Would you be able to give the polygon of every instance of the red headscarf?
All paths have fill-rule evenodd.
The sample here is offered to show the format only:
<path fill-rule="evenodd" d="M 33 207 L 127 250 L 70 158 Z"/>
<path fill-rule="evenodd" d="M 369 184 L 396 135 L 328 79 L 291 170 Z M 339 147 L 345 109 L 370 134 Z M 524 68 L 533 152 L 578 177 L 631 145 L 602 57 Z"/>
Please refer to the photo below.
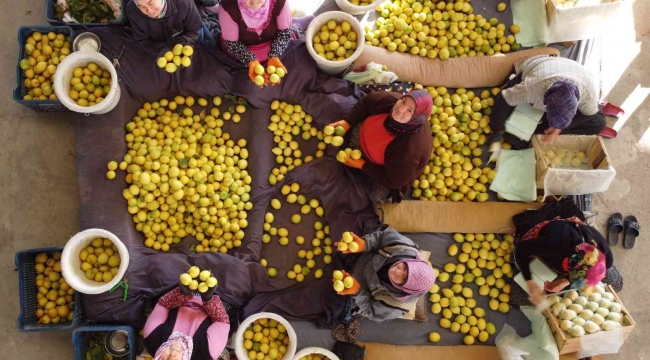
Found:
<path fill-rule="evenodd" d="M 414 133 L 424 124 L 429 120 L 433 104 L 433 100 L 427 91 L 423 90 L 413 90 L 403 96 L 411 97 L 415 101 L 416 107 L 414 112 L 410 121 L 406 123 L 401 123 L 394 120 L 390 113 L 384 122 L 385 128 L 394 135 L 398 135 L 406 133 Z"/>

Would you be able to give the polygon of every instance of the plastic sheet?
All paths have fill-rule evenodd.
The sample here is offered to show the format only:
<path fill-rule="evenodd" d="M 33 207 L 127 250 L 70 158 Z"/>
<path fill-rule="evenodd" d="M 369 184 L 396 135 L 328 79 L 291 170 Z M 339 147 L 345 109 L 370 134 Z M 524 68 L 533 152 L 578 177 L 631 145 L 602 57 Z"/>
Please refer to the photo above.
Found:
<path fill-rule="evenodd" d="M 524 150 L 501 150 L 497 164 L 496 172 L 496 176 L 491 185 L 490 190 L 495 191 L 505 199 L 513 201 L 534 201 L 536 197 L 535 170 L 535 154 L 534 149 L 526 149 Z"/>
<path fill-rule="evenodd" d="M 385 69 L 384 65 L 378 64 L 374 62 L 370 62 L 365 66 L 356 69 L 344 76 L 344 79 L 353 82 L 359 86 L 380 84 L 381 85 L 386 85 L 395 82 L 398 78 L 396 74 Z"/>

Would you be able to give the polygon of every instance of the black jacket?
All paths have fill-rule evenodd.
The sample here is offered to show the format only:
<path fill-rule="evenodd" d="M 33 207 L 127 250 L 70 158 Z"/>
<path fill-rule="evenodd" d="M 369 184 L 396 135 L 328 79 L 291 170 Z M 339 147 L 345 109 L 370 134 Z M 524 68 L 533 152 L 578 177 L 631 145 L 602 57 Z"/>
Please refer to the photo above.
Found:
<path fill-rule="evenodd" d="M 170 49 L 175 44 L 192 44 L 197 40 L 199 31 L 203 24 L 198 10 L 193 0 L 167 0 L 167 8 L 164 17 L 160 19 L 153 19 L 142 13 L 134 1 L 128 2 L 126 11 L 131 25 L 131 29 L 135 40 L 141 44 L 146 50 L 157 54 L 166 47 Z"/>

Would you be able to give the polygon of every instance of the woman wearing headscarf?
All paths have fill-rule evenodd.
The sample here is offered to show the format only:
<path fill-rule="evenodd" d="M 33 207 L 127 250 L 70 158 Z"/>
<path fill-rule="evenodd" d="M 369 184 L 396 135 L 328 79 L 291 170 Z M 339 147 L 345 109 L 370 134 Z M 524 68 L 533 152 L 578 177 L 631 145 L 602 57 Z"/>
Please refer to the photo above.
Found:
<path fill-rule="evenodd" d="M 228 338 L 230 326 L 229 317 L 219 296 L 213 294 L 216 286 L 200 296 L 193 295 L 188 286 L 180 285 L 160 298 L 144 327 L 144 341 L 147 351 L 154 356 L 154 360 L 229 360 L 229 354 L 225 348 Z"/>
<path fill-rule="evenodd" d="M 267 66 L 273 66 L 277 69 L 282 69 L 286 75 L 287 70 L 280 60 L 291 40 L 297 38 L 296 32 L 292 31 L 292 16 L 289 2 L 285 0 L 223 0 L 220 4 L 218 15 L 222 33 L 221 37 L 223 47 L 230 55 L 241 63 L 248 66 L 250 79 L 254 82 L 255 76 L 255 67 L 268 59 Z M 268 80 L 268 74 L 264 73 L 266 84 Z M 306 23 L 299 26 L 304 30 Z"/>
<path fill-rule="evenodd" d="M 192 45 L 197 41 L 204 25 L 198 10 L 193 0 L 134 0 L 127 3 L 126 12 L 130 22 L 134 40 L 142 45 L 147 51 L 157 54 L 166 48 L 170 49 L 174 44 Z"/>
<path fill-rule="evenodd" d="M 420 176 L 428 163 L 432 148 L 432 137 L 428 121 L 431 115 L 433 103 L 429 94 L 423 90 L 415 90 L 404 95 L 392 92 L 372 92 L 361 99 L 345 117 L 346 118 L 329 125 L 342 127 L 347 131 L 352 129 L 349 139 L 349 147 L 362 150 L 363 156 L 358 160 L 347 158 L 346 165 L 360 170 L 376 184 L 371 192 L 374 200 L 382 202 L 391 196 L 393 202 L 401 202 L 401 196 L 407 192 L 414 180 Z"/>
<path fill-rule="evenodd" d="M 494 132 L 490 139 L 490 143 L 499 142 L 504 139 L 518 149 L 526 147 L 529 143 L 520 139 L 513 135 L 505 133 L 505 123 L 516 106 L 522 103 L 528 103 L 534 108 L 547 112 L 534 132 L 536 134 L 545 134 L 543 141 L 550 141 L 560 134 L 589 135 L 599 134 L 606 127 L 606 120 L 602 109 L 599 105 L 600 88 L 597 81 L 585 67 L 574 60 L 552 56 L 540 55 L 525 59 L 515 64 L 516 76 L 507 82 L 495 99 L 490 124 Z"/>
<path fill-rule="evenodd" d="M 594 228 L 584 222 L 582 213 L 570 199 L 559 203 L 551 203 L 539 210 L 530 210 L 515 216 L 513 220 L 520 235 L 514 246 L 514 262 L 528 284 L 528 294 L 514 285 L 511 294 L 511 303 L 518 305 L 525 305 L 530 294 L 530 301 L 536 304 L 542 300 L 544 294 L 571 289 L 588 292 L 601 281 L 608 283 L 617 291 L 622 290 L 622 279 L 613 264 L 613 255 L 606 239 Z M 541 288 L 533 281 L 530 265 L 534 259 L 538 259 L 559 275 L 554 281 L 548 282 Z"/>
<path fill-rule="evenodd" d="M 353 254 L 349 250 L 342 252 L 350 257 L 347 259 L 349 273 L 345 272 L 345 276 L 352 276 L 354 280 L 353 286 L 338 293 L 344 296 L 349 294 L 352 298 L 351 315 L 359 315 L 378 322 L 403 317 L 408 311 L 405 307 L 405 302 L 418 298 L 427 292 L 435 282 L 436 276 L 432 266 L 420 258 L 418 247 L 412 240 L 402 235 L 392 228 L 371 233 L 361 238 L 353 234 L 353 241 L 359 246 L 359 250 Z"/>

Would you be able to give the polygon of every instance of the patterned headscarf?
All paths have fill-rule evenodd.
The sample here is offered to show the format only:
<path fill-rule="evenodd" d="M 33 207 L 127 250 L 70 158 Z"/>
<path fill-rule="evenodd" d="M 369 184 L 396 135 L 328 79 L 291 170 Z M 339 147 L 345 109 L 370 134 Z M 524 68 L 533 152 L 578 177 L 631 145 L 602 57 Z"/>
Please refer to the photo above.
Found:
<path fill-rule="evenodd" d="M 385 128 L 394 135 L 399 135 L 407 133 L 414 133 L 424 124 L 429 120 L 433 104 L 433 100 L 427 91 L 423 90 L 414 90 L 404 95 L 410 97 L 416 102 L 416 107 L 414 112 L 410 121 L 406 123 L 400 123 L 392 118 L 392 110 L 390 115 L 389 113 L 384 123 Z"/>
<path fill-rule="evenodd" d="M 579 90 L 576 84 L 570 80 L 561 80 L 556 82 L 548 88 L 544 95 L 544 104 L 546 108 L 546 114 L 547 120 L 550 126 L 556 129 L 564 129 L 569 126 L 578 109 L 578 104 L 580 96 Z"/>
<path fill-rule="evenodd" d="M 173 332 L 170 336 L 166 342 L 162 344 L 156 352 L 153 360 L 160 360 L 163 352 L 168 348 L 175 344 L 181 345 L 182 349 L 182 360 L 190 360 L 193 349 L 193 342 L 192 338 L 186 335 L 179 332 Z"/>
<path fill-rule="evenodd" d="M 434 270 L 426 261 L 419 259 L 409 259 L 397 262 L 390 267 L 393 267 L 401 263 L 405 264 L 408 270 L 408 274 L 406 282 L 401 285 L 394 282 L 390 279 L 392 285 L 396 288 L 410 295 L 408 295 L 397 299 L 397 300 L 402 301 L 406 300 L 411 295 L 416 295 L 421 294 L 429 290 L 434 283 L 435 283 L 436 277 Z"/>
<path fill-rule="evenodd" d="M 563 266 L 568 273 L 571 284 L 571 288 L 580 290 L 586 286 L 594 286 L 600 282 L 604 277 L 606 272 L 606 259 L 604 254 L 594 245 L 587 243 L 582 243 L 576 246 L 576 253 L 569 257 L 564 259 Z"/>
<path fill-rule="evenodd" d="M 257 10 L 252 9 L 245 4 L 245 0 L 237 0 L 239 6 L 240 12 L 244 21 L 247 26 L 249 31 L 260 33 L 267 27 L 271 20 L 270 15 L 272 13 L 276 0 L 265 0 L 264 4 Z"/>

